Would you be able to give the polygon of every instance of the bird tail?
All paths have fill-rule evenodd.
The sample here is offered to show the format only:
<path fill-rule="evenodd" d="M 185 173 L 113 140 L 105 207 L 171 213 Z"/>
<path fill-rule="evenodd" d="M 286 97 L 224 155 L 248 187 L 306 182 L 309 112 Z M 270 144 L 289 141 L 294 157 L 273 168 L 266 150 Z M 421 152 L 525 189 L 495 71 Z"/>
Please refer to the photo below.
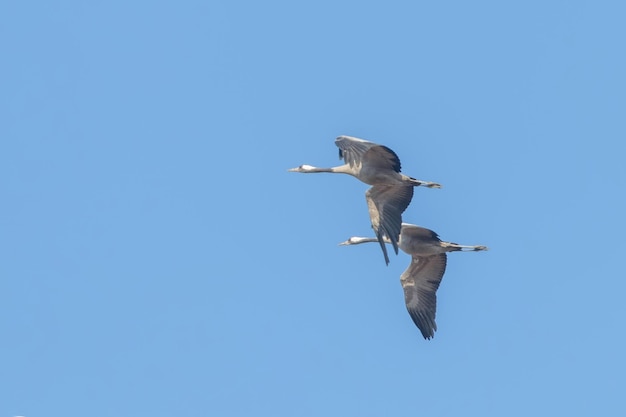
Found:
<path fill-rule="evenodd" d="M 439 184 L 434 182 L 425 181 L 416 179 L 411 177 L 407 177 L 409 182 L 414 186 L 424 186 L 428 188 L 439 188 L 443 187 Z"/>
<path fill-rule="evenodd" d="M 456 251 L 483 251 L 488 250 L 488 247 L 481 245 L 472 246 L 468 245 L 460 245 L 456 243 L 448 242 L 442 242 L 442 246 L 446 248 L 449 252 Z"/>

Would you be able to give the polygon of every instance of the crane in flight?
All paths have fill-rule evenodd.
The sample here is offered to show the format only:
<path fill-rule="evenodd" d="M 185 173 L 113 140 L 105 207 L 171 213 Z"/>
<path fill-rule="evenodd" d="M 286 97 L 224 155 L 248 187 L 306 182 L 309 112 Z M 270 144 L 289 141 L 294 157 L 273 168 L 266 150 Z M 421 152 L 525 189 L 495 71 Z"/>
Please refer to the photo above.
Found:
<path fill-rule="evenodd" d="M 350 136 L 340 136 L 336 138 L 335 143 L 339 149 L 339 157 L 345 161 L 344 165 L 328 168 L 319 168 L 307 164 L 287 170 L 291 172 L 308 173 L 338 173 L 351 175 L 363 182 L 372 186 L 366 193 L 366 198 L 371 224 L 384 255 L 386 264 L 390 263 L 385 243 L 386 236 L 398 255 L 398 241 L 400 237 L 402 218 L 402 214 L 411 202 L 414 192 L 413 187 L 420 186 L 431 188 L 441 188 L 440 184 L 432 182 L 419 180 L 402 174 L 400 161 L 396 153 L 388 147 Z"/>
<path fill-rule="evenodd" d="M 436 293 L 445 272 L 447 261 L 447 252 L 462 251 L 483 251 L 489 249 L 485 246 L 467 246 L 449 242 L 441 241 L 438 235 L 432 230 L 406 223 L 402 223 L 399 245 L 401 250 L 412 256 L 409 267 L 401 275 L 400 279 L 404 292 L 406 307 L 413 321 L 425 339 L 431 339 L 437 329 L 435 320 L 436 310 Z M 378 241 L 378 238 L 356 237 L 351 237 L 339 245 L 353 245 Z M 387 243 L 393 243 L 385 236 L 383 240 Z"/>

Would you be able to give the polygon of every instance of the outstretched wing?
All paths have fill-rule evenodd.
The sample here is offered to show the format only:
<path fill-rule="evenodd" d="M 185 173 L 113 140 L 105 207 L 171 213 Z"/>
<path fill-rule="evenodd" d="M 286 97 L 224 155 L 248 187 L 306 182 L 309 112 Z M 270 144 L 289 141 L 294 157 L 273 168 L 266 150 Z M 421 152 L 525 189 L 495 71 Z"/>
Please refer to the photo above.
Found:
<path fill-rule="evenodd" d="M 339 147 L 339 157 L 352 167 L 365 164 L 375 168 L 386 169 L 391 169 L 399 173 L 401 169 L 400 161 L 395 152 L 388 147 L 360 139 L 348 136 L 339 136 L 334 143 Z"/>
<path fill-rule="evenodd" d="M 447 258 L 445 253 L 424 257 L 413 257 L 411 263 L 405 272 L 401 276 L 400 280 L 404 291 L 406 307 L 412 319 L 421 332 L 424 338 L 427 339 L 434 337 L 434 333 L 437 329 L 435 320 L 436 312 L 436 293 L 444 274 L 446 267 Z"/>
<path fill-rule="evenodd" d="M 380 244 L 387 264 L 390 263 L 385 245 L 384 237 L 388 238 L 393 246 L 395 253 L 398 254 L 398 243 L 401 231 L 402 218 L 402 214 L 410 203 L 414 192 L 413 186 L 381 185 L 375 185 L 366 192 L 366 199 L 368 206 L 370 217 L 372 227 Z"/>

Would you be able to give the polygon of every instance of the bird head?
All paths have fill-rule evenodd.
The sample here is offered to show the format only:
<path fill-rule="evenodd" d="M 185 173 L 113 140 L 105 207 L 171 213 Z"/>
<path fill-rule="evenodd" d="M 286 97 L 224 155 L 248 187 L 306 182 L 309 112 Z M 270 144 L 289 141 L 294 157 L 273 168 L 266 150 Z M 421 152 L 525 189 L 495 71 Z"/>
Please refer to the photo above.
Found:
<path fill-rule="evenodd" d="M 310 165 L 304 164 L 294 168 L 288 169 L 288 172 L 310 172 L 316 168 Z"/>
<path fill-rule="evenodd" d="M 359 237 L 350 237 L 349 239 L 343 242 L 339 243 L 340 246 L 344 246 L 358 244 L 363 243 L 364 239 Z"/>

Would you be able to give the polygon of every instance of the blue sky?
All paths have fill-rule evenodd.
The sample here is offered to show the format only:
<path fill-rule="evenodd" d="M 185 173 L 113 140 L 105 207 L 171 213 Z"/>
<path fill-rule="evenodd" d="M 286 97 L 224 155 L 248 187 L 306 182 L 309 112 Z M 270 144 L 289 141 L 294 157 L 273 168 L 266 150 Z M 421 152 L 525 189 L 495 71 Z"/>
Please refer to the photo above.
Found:
<path fill-rule="evenodd" d="M 626 352 L 623 257 L 626 169 L 626 66 L 624 4 L 618 1 L 330 2 L 202 2 L 147 2 L 7 1 L 0 4 L 0 179 L 0 333 L 3 339 L 0 366 L 0 416 L 350 416 L 417 415 L 441 416 L 616 415 L 625 413 Z M 436 230 L 444 240 L 490 246 L 490 252 L 451 254 L 438 297 L 437 332 L 434 340 L 424 341 L 405 310 L 399 276 L 409 263 L 407 254 L 394 255 L 386 267 L 378 246 L 337 247 L 351 235 L 371 235 L 364 195 L 367 186 L 348 176 L 291 174 L 285 170 L 303 163 L 325 166 L 340 164 L 333 138 L 343 133 L 388 145 L 399 154 L 406 174 L 444 184 L 442 190 L 418 189 L 403 219 Z"/>

